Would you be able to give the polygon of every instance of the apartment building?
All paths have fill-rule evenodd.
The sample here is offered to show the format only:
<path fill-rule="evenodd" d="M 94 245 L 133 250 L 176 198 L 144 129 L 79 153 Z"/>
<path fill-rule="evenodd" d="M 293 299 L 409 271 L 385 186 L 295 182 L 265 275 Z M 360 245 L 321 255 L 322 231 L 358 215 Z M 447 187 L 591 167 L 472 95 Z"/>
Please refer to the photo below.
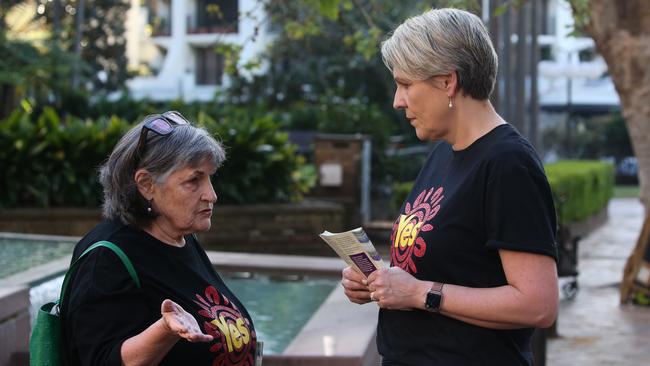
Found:
<path fill-rule="evenodd" d="M 542 60 L 538 63 L 539 77 L 538 86 L 539 104 L 543 111 L 585 114 L 609 113 L 613 109 L 620 109 L 620 101 L 611 79 L 607 73 L 607 66 L 603 58 L 597 53 L 594 41 L 589 37 L 571 34 L 574 30 L 574 22 L 571 8 L 566 0 L 546 0 L 548 4 L 548 11 L 546 22 L 547 31 L 539 36 L 539 42 L 542 52 Z"/>
<path fill-rule="evenodd" d="M 133 97 L 160 101 L 178 99 L 189 101 L 205 101 L 214 98 L 216 91 L 229 85 L 229 78 L 225 71 L 224 55 L 214 51 L 219 45 L 228 44 L 242 46 L 240 57 L 240 65 L 254 61 L 270 42 L 269 26 L 263 3 L 257 0 L 131 0 L 131 7 L 127 16 L 127 54 L 129 61 L 129 68 L 136 71 L 138 75 L 126 83 Z M 240 70 L 240 74 L 246 75 L 252 72 L 265 72 L 264 65 L 254 71 Z"/>

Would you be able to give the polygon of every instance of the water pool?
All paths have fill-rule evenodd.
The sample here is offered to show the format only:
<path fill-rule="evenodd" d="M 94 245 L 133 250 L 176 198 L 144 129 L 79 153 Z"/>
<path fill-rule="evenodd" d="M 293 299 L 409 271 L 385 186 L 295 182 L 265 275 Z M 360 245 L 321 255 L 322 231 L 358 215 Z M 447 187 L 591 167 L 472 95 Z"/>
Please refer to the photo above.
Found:
<path fill-rule="evenodd" d="M 305 276 L 296 274 L 274 275 L 262 272 L 231 272 L 222 269 L 219 271 L 227 285 L 247 308 L 253 319 L 259 339 L 264 342 L 264 354 L 280 354 L 297 334 L 339 282 L 339 277 Z M 36 266 L 42 265 L 70 254 L 74 245 L 73 238 L 44 238 L 2 233 L 0 237 L 0 279 L 11 276 Z M 25 282 L 33 284 L 30 290 L 30 311 L 33 320 L 38 308 L 43 304 L 58 298 L 63 278 L 59 271 L 64 271 L 67 264 L 62 264 L 58 272 L 44 273 L 40 280 Z"/>
<path fill-rule="evenodd" d="M 222 276 L 227 285 L 236 295 L 248 310 L 253 320 L 257 333 L 258 339 L 264 342 L 264 354 L 281 354 L 320 305 L 339 282 L 339 278 L 325 277 L 308 277 L 295 275 L 277 276 L 261 273 L 234 273 L 222 272 Z M 58 297 L 63 279 L 63 275 L 33 287 L 30 291 L 30 312 L 33 320 L 37 310 L 41 305 Z"/>
<path fill-rule="evenodd" d="M 70 241 L 60 240 L 40 240 L 24 239 L 5 237 L 0 237 L 0 279 L 36 266 L 43 264 L 70 254 L 75 243 Z"/>
<path fill-rule="evenodd" d="M 252 318 L 257 332 L 258 339 L 264 342 L 264 354 L 280 354 L 297 334 L 339 282 L 339 278 L 325 277 L 306 277 L 293 275 L 279 276 L 257 273 L 253 273 L 249 276 L 240 276 L 236 274 L 222 273 L 223 279 L 248 310 Z"/>

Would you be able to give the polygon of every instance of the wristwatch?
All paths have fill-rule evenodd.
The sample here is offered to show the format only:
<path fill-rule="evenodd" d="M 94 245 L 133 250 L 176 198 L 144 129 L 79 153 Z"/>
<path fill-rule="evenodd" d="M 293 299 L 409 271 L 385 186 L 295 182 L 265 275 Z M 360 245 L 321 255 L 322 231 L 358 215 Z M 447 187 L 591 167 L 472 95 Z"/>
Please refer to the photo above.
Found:
<path fill-rule="evenodd" d="M 441 307 L 442 301 L 442 290 L 444 283 L 434 282 L 431 288 L 426 295 L 425 302 L 425 309 L 430 312 L 435 312 L 435 313 L 439 312 Z"/>

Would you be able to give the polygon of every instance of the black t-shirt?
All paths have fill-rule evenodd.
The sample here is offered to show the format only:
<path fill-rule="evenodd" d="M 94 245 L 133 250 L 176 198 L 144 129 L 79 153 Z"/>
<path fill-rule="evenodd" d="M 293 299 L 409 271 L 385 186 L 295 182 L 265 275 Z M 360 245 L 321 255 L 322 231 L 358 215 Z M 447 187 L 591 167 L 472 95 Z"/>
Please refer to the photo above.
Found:
<path fill-rule="evenodd" d="M 213 336 L 214 341 L 206 343 L 193 343 L 180 339 L 163 359 L 160 365 L 254 365 L 256 336 L 252 321 L 247 311 L 225 285 L 213 268 L 206 254 L 192 235 L 185 237 L 186 246 L 176 247 L 165 244 L 143 231 L 126 226 L 116 221 L 104 220 L 76 245 L 73 256 L 75 260 L 84 250 L 97 241 L 106 240 L 118 245 L 131 260 L 141 282 L 141 290 L 137 287 L 120 260 L 111 250 L 102 247 L 95 249 L 84 257 L 70 281 L 67 294 L 61 307 L 65 350 L 71 365 L 121 365 L 120 348 L 125 340 L 141 332 L 161 318 L 160 307 L 164 299 L 170 299 L 176 302 L 195 318 L 202 331 Z"/>
<path fill-rule="evenodd" d="M 536 253 L 557 258 L 555 242 L 556 220 L 551 191 L 541 163 L 531 145 L 510 125 L 504 124 L 495 128 L 462 151 L 453 151 L 448 143 L 442 142 L 434 149 L 420 173 L 394 224 L 391 240 L 391 266 L 398 266 L 420 279 L 477 288 L 487 288 L 507 285 L 498 250 L 503 249 Z M 390 363 L 409 365 L 532 365 L 530 339 L 533 329 L 495 330 L 472 325 L 449 317 L 420 310 L 407 311 L 381 309 L 379 316 L 377 343 L 380 354 Z"/>

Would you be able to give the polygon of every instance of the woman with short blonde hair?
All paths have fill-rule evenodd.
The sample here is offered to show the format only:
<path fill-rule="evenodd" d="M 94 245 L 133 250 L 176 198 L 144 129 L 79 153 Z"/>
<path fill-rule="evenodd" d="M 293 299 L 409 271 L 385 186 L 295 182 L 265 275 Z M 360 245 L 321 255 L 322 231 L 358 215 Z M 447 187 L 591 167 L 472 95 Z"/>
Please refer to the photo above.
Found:
<path fill-rule="evenodd" d="M 391 268 L 376 271 L 366 278 L 348 267 L 342 271 L 345 293 L 352 302 L 363 304 L 374 301 L 380 308 L 376 342 L 384 365 L 532 365 L 533 359 L 530 344 L 533 329 L 549 327 L 556 319 L 558 304 L 555 233 L 556 219 L 551 192 L 542 164 L 530 143 L 496 113 L 489 100 L 497 73 L 497 57 L 485 26 L 477 16 L 465 11 L 453 9 L 435 9 L 406 20 L 382 45 L 382 56 L 396 83 L 394 108 L 402 110 L 421 141 L 440 141 L 421 170 L 395 221 L 390 244 Z"/>

